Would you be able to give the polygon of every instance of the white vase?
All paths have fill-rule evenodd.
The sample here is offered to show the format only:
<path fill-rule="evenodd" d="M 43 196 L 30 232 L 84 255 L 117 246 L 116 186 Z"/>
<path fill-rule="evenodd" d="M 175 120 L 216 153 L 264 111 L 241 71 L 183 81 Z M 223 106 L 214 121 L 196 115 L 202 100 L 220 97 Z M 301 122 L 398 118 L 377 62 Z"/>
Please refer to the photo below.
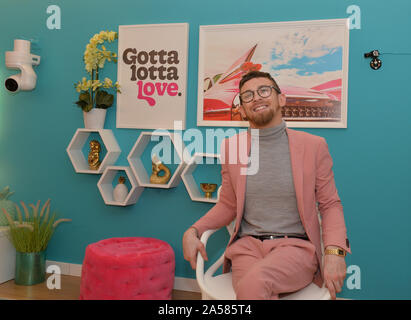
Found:
<path fill-rule="evenodd" d="M 84 120 L 84 124 L 86 129 L 103 129 L 104 127 L 105 119 L 107 110 L 105 109 L 98 108 L 94 108 L 87 112 L 83 111 Z"/>
<path fill-rule="evenodd" d="M 129 192 L 127 186 L 123 183 L 118 183 L 116 187 L 115 187 L 113 191 L 113 195 L 114 201 L 119 202 L 124 202 Z"/>

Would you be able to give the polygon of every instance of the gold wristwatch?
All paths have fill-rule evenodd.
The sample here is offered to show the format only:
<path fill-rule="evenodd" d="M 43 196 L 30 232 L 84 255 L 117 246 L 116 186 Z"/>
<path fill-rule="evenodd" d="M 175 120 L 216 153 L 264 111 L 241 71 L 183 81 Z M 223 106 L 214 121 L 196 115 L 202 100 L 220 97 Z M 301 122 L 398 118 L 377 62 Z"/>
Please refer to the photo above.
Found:
<path fill-rule="evenodd" d="M 326 254 L 336 255 L 344 257 L 346 256 L 346 251 L 342 249 L 326 249 L 325 251 L 325 255 Z"/>

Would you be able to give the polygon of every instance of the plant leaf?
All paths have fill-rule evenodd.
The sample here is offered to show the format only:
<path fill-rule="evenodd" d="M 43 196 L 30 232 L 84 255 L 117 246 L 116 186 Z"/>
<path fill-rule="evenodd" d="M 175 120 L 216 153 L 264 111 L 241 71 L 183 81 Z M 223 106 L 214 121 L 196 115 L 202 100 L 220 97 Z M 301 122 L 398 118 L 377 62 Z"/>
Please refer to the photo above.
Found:
<path fill-rule="evenodd" d="M 20 209 L 18 205 L 16 203 L 15 205 L 18 215 L 19 223 L 22 223 L 22 214 Z"/>
<path fill-rule="evenodd" d="M 93 108 L 93 105 L 91 99 L 90 93 L 87 91 L 88 92 L 84 92 L 80 93 L 79 98 L 80 99 L 76 102 L 75 102 L 83 111 L 88 112 Z"/>
<path fill-rule="evenodd" d="M 33 210 L 33 217 L 36 218 L 37 218 L 37 209 L 33 204 L 29 204 L 29 205 Z"/>
<path fill-rule="evenodd" d="M 40 214 L 40 219 L 43 215 L 44 213 L 44 209 L 45 210 L 48 205 L 49 207 L 50 201 L 50 199 L 48 199 L 43 206 Z"/>
<path fill-rule="evenodd" d="M 13 227 L 14 226 L 14 222 L 11 217 L 8 213 L 3 207 L 2 210 L 6 217 L 9 223 L 10 227 Z"/>
<path fill-rule="evenodd" d="M 99 108 L 106 109 L 112 106 L 112 105 L 114 101 L 114 97 L 112 94 L 108 94 L 107 92 L 103 90 L 99 90 L 96 95 L 96 108 Z"/>
<path fill-rule="evenodd" d="M 56 221 L 55 221 L 53 225 L 53 228 L 55 228 L 62 222 L 69 222 L 73 220 L 71 219 L 60 219 Z"/>
<path fill-rule="evenodd" d="M 79 97 L 79 101 L 83 101 L 89 104 L 91 103 L 91 97 L 89 92 L 87 91 L 85 92 L 80 93 Z"/>
<path fill-rule="evenodd" d="M 26 221 L 29 221 L 29 215 L 28 210 L 24 202 L 22 200 L 21 202 L 21 206 L 22 204 L 25 213 Z"/>

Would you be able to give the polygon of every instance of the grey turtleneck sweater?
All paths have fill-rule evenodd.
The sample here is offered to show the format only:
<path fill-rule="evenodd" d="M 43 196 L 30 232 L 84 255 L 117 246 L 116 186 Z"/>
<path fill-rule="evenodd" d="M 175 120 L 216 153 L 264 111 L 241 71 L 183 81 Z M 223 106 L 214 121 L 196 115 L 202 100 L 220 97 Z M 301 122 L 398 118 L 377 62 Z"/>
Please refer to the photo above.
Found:
<path fill-rule="evenodd" d="M 253 175 L 247 175 L 244 213 L 239 232 L 239 236 L 252 235 L 305 235 L 305 231 L 302 225 L 298 211 L 291 166 L 288 139 L 285 122 L 283 122 L 275 127 L 256 130 L 251 130 L 251 153 L 255 147 L 256 143 L 259 143 L 259 169 L 257 173 Z M 255 134 L 259 134 L 258 139 Z"/>

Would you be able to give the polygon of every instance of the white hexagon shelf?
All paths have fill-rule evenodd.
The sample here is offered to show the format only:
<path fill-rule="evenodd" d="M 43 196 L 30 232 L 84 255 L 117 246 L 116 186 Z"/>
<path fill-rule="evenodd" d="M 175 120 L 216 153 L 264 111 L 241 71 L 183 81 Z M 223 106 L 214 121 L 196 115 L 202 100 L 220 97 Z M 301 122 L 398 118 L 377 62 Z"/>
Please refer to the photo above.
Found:
<path fill-rule="evenodd" d="M 139 185 L 130 168 L 126 166 L 107 166 L 97 184 L 99 190 L 101 194 L 106 205 L 128 206 L 129 205 L 135 204 L 138 200 L 144 188 Z M 127 178 L 131 185 L 131 187 L 127 196 L 123 202 L 118 202 L 114 200 L 113 193 L 114 192 L 113 183 L 114 179 L 120 171 L 124 171 Z"/>
<path fill-rule="evenodd" d="M 66 150 L 73 165 L 76 173 L 101 174 L 107 166 L 112 165 L 116 162 L 121 152 L 121 150 L 111 130 L 107 129 L 87 129 L 79 128 L 76 132 Z M 89 169 L 88 161 L 88 157 L 84 157 L 83 148 L 89 137 L 93 133 L 98 133 L 107 151 L 104 157 L 101 161 L 101 163 L 98 170 L 93 170 Z"/>
<path fill-rule="evenodd" d="M 193 174 L 198 165 L 207 164 L 207 159 L 205 164 L 204 162 L 204 158 L 215 158 L 220 164 L 221 162 L 220 155 L 216 154 L 202 153 L 195 153 L 183 171 L 181 175 L 183 181 L 190 196 L 193 201 L 197 201 L 213 203 L 217 203 L 218 199 L 218 187 L 215 194 L 210 198 L 205 197 L 205 193 L 200 190 L 199 185 L 195 180 Z"/>
<path fill-rule="evenodd" d="M 176 187 L 179 183 L 181 179 L 181 173 L 186 166 L 186 162 L 190 157 L 185 148 L 185 146 L 180 134 L 167 131 L 164 132 L 160 131 L 156 131 L 152 132 L 142 132 L 130 152 L 127 158 L 131 168 L 138 182 L 142 187 L 159 188 L 169 188 Z M 172 171 L 172 175 L 167 184 L 156 184 L 150 183 L 150 178 L 148 172 L 144 166 L 142 159 L 142 156 L 149 143 L 155 141 L 159 141 L 161 137 L 167 137 L 170 139 L 172 148 L 177 153 L 179 160 L 177 167 Z M 165 162 L 164 165 L 169 166 Z M 177 163 L 172 164 L 176 165 Z"/>

